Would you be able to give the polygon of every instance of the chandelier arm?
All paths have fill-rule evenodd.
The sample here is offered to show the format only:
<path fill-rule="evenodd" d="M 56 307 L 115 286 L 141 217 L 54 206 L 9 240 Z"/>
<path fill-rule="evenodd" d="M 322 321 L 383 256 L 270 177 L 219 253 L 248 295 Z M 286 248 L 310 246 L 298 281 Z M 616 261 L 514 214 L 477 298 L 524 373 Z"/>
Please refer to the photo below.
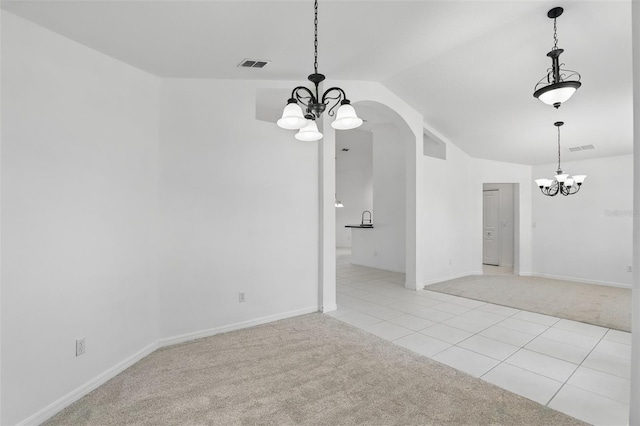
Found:
<path fill-rule="evenodd" d="M 578 72 L 573 70 L 564 69 L 560 68 L 562 69 L 559 69 L 560 73 L 560 81 L 565 81 L 573 77 L 577 77 L 577 81 L 581 81 L 581 76 Z"/>
<path fill-rule="evenodd" d="M 577 193 L 579 191 L 580 187 L 579 185 L 575 185 L 568 189 L 567 190 L 567 194 L 565 195 L 573 195 Z"/>
<path fill-rule="evenodd" d="M 338 87 L 332 87 L 327 89 L 322 96 L 322 103 L 328 106 L 334 101 L 333 104 L 328 112 L 329 117 L 334 115 L 334 110 L 342 101 L 347 99 L 344 90 Z M 337 94 L 331 94 L 337 92 Z"/>
<path fill-rule="evenodd" d="M 316 103 L 316 98 L 311 90 L 306 87 L 302 86 L 297 86 L 299 87 L 294 88 L 292 92 L 291 98 L 295 100 L 300 103 L 308 109 L 310 105 Z M 307 96 L 300 95 L 302 91 L 304 93 L 306 92 Z"/>

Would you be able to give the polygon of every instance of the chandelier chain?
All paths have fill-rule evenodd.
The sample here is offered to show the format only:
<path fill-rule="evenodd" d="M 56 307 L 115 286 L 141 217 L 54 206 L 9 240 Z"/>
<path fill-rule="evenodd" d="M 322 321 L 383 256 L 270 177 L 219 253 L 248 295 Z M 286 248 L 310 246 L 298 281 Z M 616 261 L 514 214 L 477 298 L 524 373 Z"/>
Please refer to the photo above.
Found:
<path fill-rule="evenodd" d="M 553 50 L 557 50 L 558 49 L 557 44 L 558 46 L 557 28 L 557 20 L 558 19 L 554 18 L 554 45 Z"/>
<path fill-rule="evenodd" d="M 315 12 L 314 21 L 314 68 L 316 75 L 318 72 L 318 0 L 315 0 L 314 8 Z"/>
<path fill-rule="evenodd" d="M 561 156 L 560 139 L 560 127 L 558 127 L 558 171 L 561 171 Z"/>

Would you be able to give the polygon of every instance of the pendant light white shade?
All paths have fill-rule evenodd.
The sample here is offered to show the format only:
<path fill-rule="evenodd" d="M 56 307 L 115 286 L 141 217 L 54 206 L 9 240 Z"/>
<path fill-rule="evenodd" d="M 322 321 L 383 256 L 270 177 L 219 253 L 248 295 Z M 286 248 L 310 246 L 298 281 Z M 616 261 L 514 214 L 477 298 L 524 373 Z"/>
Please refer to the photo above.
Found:
<path fill-rule="evenodd" d="M 563 103 L 567 101 L 576 91 L 580 84 L 581 83 L 575 82 L 576 84 L 569 85 L 561 83 L 559 84 L 555 84 L 545 87 L 546 91 L 541 93 L 537 96 L 544 104 L 555 106 Z"/>
<path fill-rule="evenodd" d="M 306 126 L 302 127 L 299 131 L 295 136 L 296 139 L 302 141 L 317 141 L 323 137 L 322 133 L 318 129 L 315 120 L 307 120 Z"/>
<path fill-rule="evenodd" d="M 536 185 L 541 188 L 549 188 L 554 182 L 554 180 L 543 178 L 539 179 L 535 179 Z"/>
<path fill-rule="evenodd" d="M 581 185 L 584 181 L 586 179 L 587 175 L 574 175 L 573 178 L 576 184 Z"/>
<path fill-rule="evenodd" d="M 356 128 L 363 124 L 363 120 L 357 117 L 355 110 L 351 105 L 347 103 L 343 103 L 338 109 L 336 115 L 336 119 L 330 125 L 335 129 L 340 130 L 348 130 Z"/>
<path fill-rule="evenodd" d="M 564 185 L 568 187 L 572 187 L 574 183 L 574 179 L 572 178 L 567 178 L 564 183 Z"/>
<path fill-rule="evenodd" d="M 277 121 L 277 125 L 283 129 L 294 130 L 300 129 L 307 125 L 307 120 L 304 116 L 301 107 L 296 103 L 288 103 L 285 107 L 283 111 L 282 117 Z"/>
<path fill-rule="evenodd" d="M 566 181 L 569 176 L 568 174 L 558 174 L 560 175 L 556 175 L 555 178 L 558 182 L 563 183 Z"/>

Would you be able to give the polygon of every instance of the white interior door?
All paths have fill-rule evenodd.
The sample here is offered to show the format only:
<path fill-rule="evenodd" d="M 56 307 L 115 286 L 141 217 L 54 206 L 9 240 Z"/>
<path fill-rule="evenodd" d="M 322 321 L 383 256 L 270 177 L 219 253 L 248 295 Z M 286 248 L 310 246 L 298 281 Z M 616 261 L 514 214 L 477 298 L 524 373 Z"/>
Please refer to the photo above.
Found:
<path fill-rule="evenodd" d="M 500 229 L 499 225 L 500 221 L 499 214 L 499 200 L 500 202 L 499 190 L 485 190 L 483 193 L 483 264 L 500 266 L 500 239 L 499 233 Z"/>

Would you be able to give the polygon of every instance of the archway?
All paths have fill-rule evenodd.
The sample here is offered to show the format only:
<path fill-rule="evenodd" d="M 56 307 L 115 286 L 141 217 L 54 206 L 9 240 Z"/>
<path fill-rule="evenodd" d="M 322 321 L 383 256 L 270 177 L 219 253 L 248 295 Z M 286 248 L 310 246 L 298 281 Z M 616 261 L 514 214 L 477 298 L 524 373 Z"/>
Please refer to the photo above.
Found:
<path fill-rule="evenodd" d="M 395 236 L 393 243 L 387 247 L 380 245 L 386 252 L 381 257 L 388 261 L 386 269 L 406 272 L 405 287 L 412 289 L 423 289 L 422 274 L 417 260 L 420 250 L 416 236 L 420 231 L 416 220 L 420 210 L 417 194 L 421 187 L 420 171 L 417 159 L 422 153 L 423 130 L 422 117 L 401 101 L 396 98 L 388 102 L 384 99 L 374 100 L 370 99 L 353 102 L 359 114 L 367 122 L 362 130 L 376 132 L 387 148 L 395 149 L 399 159 L 400 168 L 394 167 L 396 177 L 401 176 L 403 187 L 395 202 L 402 203 L 402 215 L 404 220 L 398 220 L 398 207 L 391 217 L 395 217 L 397 223 L 373 232 L 370 236 L 372 240 L 379 239 L 373 244 L 384 244 L 382 235 L 386 231 Z M 320 148 L 321 175 L 320 180 L 321 193 L 320 218 L 320 241 L 319 300 L 320 310 L 324 312 L 336 309 L 336 260 L 336 225 L 335 202 L 336 184 L 335 179 L 336 133 L 329 125 L 328 120 L 323 123 L 324 140 Z M 388 217 L 391 209 L 387 203 L 393 204 L 393 188 L 385 188 L 386 195 L 381 198 L 374 214 L 379 220 Z M 401 244 L 402 248 L 399 262 L 396 249 L 395 260 L 386 251 L 392 247 L 397 249 Z M 368 254 L 376 257 L 380 255 L 380 250 L 372 249 Z M 385 93 L 381 98 L 390 97 Z M 389 267 L 394 261 L 396 266 Z"/>

